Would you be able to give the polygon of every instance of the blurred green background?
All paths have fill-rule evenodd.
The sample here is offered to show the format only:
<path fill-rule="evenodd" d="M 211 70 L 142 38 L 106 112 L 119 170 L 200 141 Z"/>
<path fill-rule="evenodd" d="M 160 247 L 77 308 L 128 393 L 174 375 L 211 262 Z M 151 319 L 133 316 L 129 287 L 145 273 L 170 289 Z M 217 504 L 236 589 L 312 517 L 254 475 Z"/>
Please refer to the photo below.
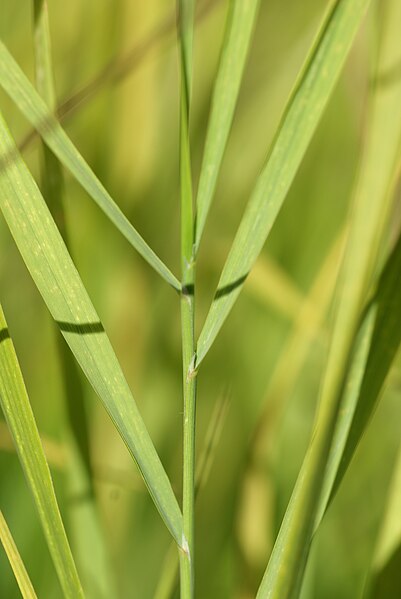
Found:
<path fill-rule="evenodd" d="M 197 444 L 200 454 L 217 405 L 228 402 L 209 477 L 198 497 L 196 520 L 197 597 L 246 599 L 254 597 L 301 463 L 312 426 L 330 322 L 330 301 L 338 256 L 363 135 L 371 49 L 371 14 L 361 31 L 341 79 L 256 268 L 202 368 L 199 378 Z M 178 60 L 174 26 L 159 27 L 174 14 L 175 2 L 163 0 L 75 0 L 49 2 L 56 88 L 60 102 L 98 75 L 109 61 L 137 47 L 130 71 L 117 80 L 104 77 L 97 91 L 64 120 L 66 130 L 107 189 L 146 240 L 175 273 L 179 273 Z M 177 295 L 161 281 L 112 226 L 67 172 L 64 198 L 72 256 L 107 331 L 178 498 L 181 494 L 182 418 L 180 315 Z M 199 259 L 197 325 L 199 331 L 211 301 L 223 263 L 255 179 L 263 163 L 286 100 L 327 3 L 319 0 L 263 0 L 215 201 L 206 228 Z M 374 551 L 399 440 L 401 372 L 395 367 L 383 399 L 314 544 L 304 588 L 304 598 L 353 599 L 361 596 Z M 169 544 L 169 536 L 127 451 L 90 387 L 82 376 L 95 494 L 119 598 L 153 598 Z M 56 343 L 57 331 L 15 247 L 5 224 L 1 219 L 0 252 L 1 298 L 41 434 L 49 449 L 49 459 L 67 531 L 73 506 L 82 499 L 69 492 L 64 473 L 65 397 Z M 0 503 L 40 598 L 62 596 L 29 492 L 3 421 L 0 430 Z M 191 131 L 195 186 L 199 172 L 212 89 L 228 2 L 214 0 L 197 23 L 195 40 L 194 101 Z M 30 0 L 1 0 L 0 36 L 33 81 L 32 9 Z M 0 102 L 16 140 L 22 140 L 31 128 L 2 92 Z M 11 599 L 20 595 L 5 556 L 0 550 L 0 597 Z M 36 139 L 24 151 L 24 157 L 35 176 L 39 178 L 39 145 Z"/>

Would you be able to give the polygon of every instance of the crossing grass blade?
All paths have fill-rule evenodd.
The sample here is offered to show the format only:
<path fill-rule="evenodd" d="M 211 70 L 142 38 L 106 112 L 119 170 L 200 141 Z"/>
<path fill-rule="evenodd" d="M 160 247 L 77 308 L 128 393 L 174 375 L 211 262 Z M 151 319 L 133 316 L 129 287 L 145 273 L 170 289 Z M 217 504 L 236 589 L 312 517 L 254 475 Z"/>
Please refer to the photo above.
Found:
<path fill-rule="evenodd" d="M 37 599 L 37 596 L 18 550 L 3 514 L 0 510 L 0 540 L 4 548 L 13 571 L 23 598 L 24 599 Z"/>
<path fill-rule="evenodd" d="M 299 592 L 308 555 L 314 527 L 320 508 L 319 502 L 324 482 L 325 471 L 334 437 L 354 344 L 363 310 L 377 265 L 379 254 L 383 247 L 393 198 L 394 180 L 398 165 L 401 121 L 397 96 L 389 89 L 376 88 L 372 92 L 367 135 L 358 176 L 350 222 L 350 230 L 336 294 L 336 309 L 332 336 L 326 369 L 321 389 L 319 408 L 312 438 L 298 478 L 267 568 L 257 595 L 258 599 L 263 597 L 292 598 Z M 393 4 L 382 29 L 382 41 L 379 55 L 378 72 L 392 64 L 399 51 L 396 43 L 396 29 L 394 18 L 399 8 Z"/>
<path fill-rule="evenodd" d="M 230 3 L 218 71 L 215 82 L 212 103 L 198 188 L 196 204 L 197 208 L 195 242 L 195 255 L 199 246 L 207 217 L 216 187 L 217 180 L 233 119 L 246 60 L 251 40 L 259 4 L 259 0 L 235 0 Z"/>
<path fill-rule="evenodd" d="M 39 515 L 48 546 L 65 596 L 71 599 L 84 596 L 57 503 L 50 472 L 46 459 L 17 358 L 10 336 L 2 308 L 0 307 L 0 403 L 15 445 L 28 484 L 32 493 Z"/>
<path fill-rule="evenodd" d="M 174 288 L 180 291 L 180 283 L 144 240 L 128 220 L 103 186 L 62 128 L 54 115 L 29 81 L 0 39 L 0 84 L 32 126 L 38 131 L 45 142 L 61 162 L 72 174 L 103 211 L 110 220 L 129 242 L 160 276 Z"/>
<path fill-rule="evenodd" d="M 284 113 L 266 163 L 253 191 L 222 272 L 214 299 L 198 341 L 197 354 L 197 365 L 201 363 L 210 348 L 239 294 L 246 278 L 263 246 L 276 218 L 341 71 L 359 26 L 370 0 L 337 0 L 332 3 L 308 58 L 296 84 Z"/>
<path fill-rule="evenodd" d="M 100 398 L 140 469 L 152 497 L 169 530 L 180 546 L 182 541 L 182 516 L 167 476 L 144 424 L 112 347 L 38 188 L 21 157 L 3 119 L 0 119 L 0 207 L 21 254 L 46 304 L 87 378 Z"/>

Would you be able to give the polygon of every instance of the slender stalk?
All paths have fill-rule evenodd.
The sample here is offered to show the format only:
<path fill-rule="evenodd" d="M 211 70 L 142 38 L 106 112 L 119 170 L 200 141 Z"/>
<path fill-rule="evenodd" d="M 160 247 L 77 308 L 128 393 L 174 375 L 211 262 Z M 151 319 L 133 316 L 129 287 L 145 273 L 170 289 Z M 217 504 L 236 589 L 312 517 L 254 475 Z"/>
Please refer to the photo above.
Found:
<path fill-rule="evenodd" d="M 194 326 L 195 312 L 194 295 L 195 273 L 195 262 L 193 254 L 194 233 L 193 199 L 189 135 L 189 119 L 192 73 L 192 58 L 194 7 L 194 0 L 178 0 L 178 18 L 180 49 L 181 84 L 180 103 L 180 185 L 181 207 L 181 270 L 182 274 L 181 295 L 181 315 L 183 374 L 183 405 L 184 409 L 183 430 L 183 522 L 184 537 L 182 544 L 183 550 L 180 557 L 181 591 L 181 599 L 191 599 L 194 595 L 194 515 L 195 493 L 195 442 L 196 396 L 195 347 Z"/>

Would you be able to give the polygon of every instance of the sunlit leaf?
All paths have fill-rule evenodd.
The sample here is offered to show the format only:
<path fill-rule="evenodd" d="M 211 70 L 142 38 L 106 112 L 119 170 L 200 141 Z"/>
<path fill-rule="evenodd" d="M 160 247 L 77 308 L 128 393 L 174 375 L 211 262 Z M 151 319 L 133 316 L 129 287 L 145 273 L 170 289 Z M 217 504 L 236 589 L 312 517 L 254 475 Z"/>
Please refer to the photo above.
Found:
<path fill-rule="evenodd" d="M 138 410 L 113 349 L 44 201 L 33 179 L 18 152 L 2 118 L 0 122 L 0 207 L 22 256 L 43 298 L 77 360 L 91 384 L 99 396 L 140 469 L 154 501 L 171 533 L 180 545 L 182 540 L 182 520 L 180 511 L 169 481 Z"/>

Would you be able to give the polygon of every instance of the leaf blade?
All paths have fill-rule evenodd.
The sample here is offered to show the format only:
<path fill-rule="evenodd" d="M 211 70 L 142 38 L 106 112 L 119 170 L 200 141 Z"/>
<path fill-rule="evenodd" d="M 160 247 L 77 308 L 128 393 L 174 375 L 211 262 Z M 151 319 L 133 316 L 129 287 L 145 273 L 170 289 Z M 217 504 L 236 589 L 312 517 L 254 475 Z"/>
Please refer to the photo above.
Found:
<path fill-rule="evenodd" d="M 399 309 L 401 302 L 401 283 L 399 275 L 401 268 L 401 236 L 400 236 L 382 272 L 375 295 L 365 317 L 360 333 L 360 337 L 344 397 L 342 401 L 342 411 L 337 427 L 327 468 L 319 515 L 315 527 L 317 528 L 340 485 L 367 426 L 380 398 L 384 385 L 392 364 L 401 344 L 401 317 Z"/>
<path fill-rule="evenodd" d="M 398 120 L 388 119 L 389 97 L 376 92 L 372 97 L 369 113 L 371 120 L 357 178 L 350 220 L 350 231 L 336 291 L 336 310 L 329 353 L 320 393 L 319 409 L 309 447 L 288 506 L 274 549 L 257 595 L 258 599 L 265 597 L 294 597 L 299 592 L 315 525 L 319 512 L 325 472 L 334 437 L 354 344 L 361 316 L 378 261 L 379 251 L 384 242 L 393 198 L 394 178 L 399 158 L 399 147 L 401 132 L 401 117 L 399 104 L 390 93 L 390 105 L 397 110 Z M 385 64 L 388 57 L 386 51 L 381 51 L 379 64 Z M 384 117 L 388 124 L 383 128 L 377 127 Z"/>
<path fill-rule="evenodd" d="M 3 311 L 0 305 L 0 403 L 15 445 L 26 479 L 34 498 L 48 546 L 65 596 L 71 598 L 84 596 L 62 521 L 57 502 L 49 469 L 27 393 L 18 361 L 9 333 Z"/>
<path fill-rule="evenodd" d="M 0 540 L 4 548 L 13 571 L 22 595 L 24 599 L 37 599 L 37 596 L 16 545 L 3 514 L 0 510 Z"/>
<path fill-rule="evenodd" d="M 218 176 L 233 120 L 243 74 L 259 6 L 259 0 L 246 1 L 242 0 L 235 0 L 230 3 L 219 66 L 214 86 L 212 104 L 207 131 L 196 202 L 197 207 L 195 245 L 195 255 L 198 249 L 216 186 Z"/>
<path fill-rule="evenodd" d="M 147 431 L 112 347 L 45 203 L 33 179 L 18 152 L 2 117 L 0 117 L 0 154 L 3 167 L 0 172 L 0 207 L 27 267 L 52 315 L 86 376 L 100 398 L 137 464 L 148 487 L 150 493 L 163 519 L 176 541 L 180 546 L 182 531 L 182 517 L 168 478 Z"/>
<path fill-rule="evenodd" d="M 336 431 L 327 469 L 319 514 L 316 524 L 317 527 L 344 476 L 361 437 L 379 399 L 381 391 L 399 345 L 401 323 L 397 317 L 401 291 L 399 287 L 398 274 L 401 267 L 401 242 L 399 238 L 387 259 L 378 281 L 375 293 L 366 311 L 364 321 L 361 325 L 353 367 L 354 372 L 350 375 L 342 402 L 342 414 L 336 426 Z M 368 147 L 362 166 L 361 181 L 358 193 L 366 198 L 370 196 L 383 197 L 387 179 L 391 179 L 391 172 L 397 172 L 397 163 L 400 158 L 399 144 L 401 140 L 401 81 L 393 81 L 390 86 L 381 84 L 382 78 L 401 58 L 397 24 L 401 18 L 401 6 L 396 2 L 389 2 L 383 17 L 382 36 L 376 84 L 371 109 L 372 118 L 368 140 Z M 371 223 L 380 218 L 373 211 L 369 217 Z M 391 202 L 391 194 L 383 202 L 382 211 L 386 211 L 385 204 Z M 368 227 L 367 212 L 363 228 Z M 390 188 L 395 186 L 395 178 L 390 184 Z M 354 272 L 358 272 L 359 267 L 355 265 Z"/>
<path fill-rule="evenodd" d="M 69 138 L 53 114 L 28 80 L 1 40 L 0 41 L 0 84 L 34 128 L 36 128 L 47 145 L 77 180 L 120 232 L 157 273 L 176 290 L 180 292 L 180 283 L 161 260 L 144 240 L 122 212 L 90 168 Z"/>
<path fill-rule="evenodd" d="M 320 30 L 319 34 L 296 84 L 283 116 L 265 166 L 257 181 L 234 240 L 231 250 L 223 269 L 215 296 L 198 341 L 197 364 L 201 363 L 210 348 L 235 302 L 252 267 L 267 238 L 310 141 L 336 82 L 369 1 L 365 0 L 341 1 L 333 2 Z"/>

